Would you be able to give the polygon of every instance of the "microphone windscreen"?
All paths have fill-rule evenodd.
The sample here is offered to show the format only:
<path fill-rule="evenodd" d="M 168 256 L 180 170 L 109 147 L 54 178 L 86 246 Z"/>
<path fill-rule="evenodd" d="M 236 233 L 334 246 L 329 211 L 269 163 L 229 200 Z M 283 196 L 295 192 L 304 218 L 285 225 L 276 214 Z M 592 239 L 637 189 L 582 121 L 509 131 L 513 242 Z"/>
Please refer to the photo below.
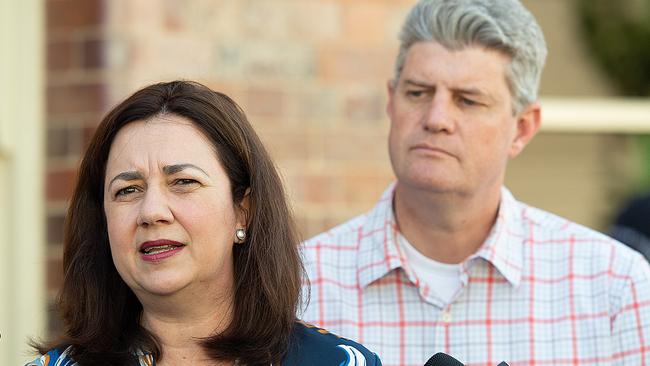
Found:
<path fill-rule="evenodd" d="M 444 353 L 440 352 L 435 354 L 426 362 L 424 366 L 463 366 L 465 365 L 453 357 Z"/>

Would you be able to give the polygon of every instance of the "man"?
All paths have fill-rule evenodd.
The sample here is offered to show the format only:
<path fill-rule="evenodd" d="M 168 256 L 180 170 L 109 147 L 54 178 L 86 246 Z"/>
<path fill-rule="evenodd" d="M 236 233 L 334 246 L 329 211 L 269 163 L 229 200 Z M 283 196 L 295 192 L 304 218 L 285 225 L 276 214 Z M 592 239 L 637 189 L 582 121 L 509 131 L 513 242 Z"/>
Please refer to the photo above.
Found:
<path fill-rule="evenodd" d="M 388 83 L 389 151 L 397 182 L 387 190 L 373 210 L 304 243 L 304 255 L 311 288 L 304 319 L 362 343 L 378 353 L 385 365 L 422 365 L 435 352 L 445 352 L 467 364 L 491 366 L 505 360 L 511 365 L 650 365 L 650 269 L 641 256 L 608 237 L 515 200 L 503 184 L 507 161 L 519 154 L 540 128 L 540 106 L 536 101 L 540 75 L 547 51 L 542 33 L 533 16 L 516 0 L 422 0 L 412 9 L 403 26 L 395 78 Z"/>

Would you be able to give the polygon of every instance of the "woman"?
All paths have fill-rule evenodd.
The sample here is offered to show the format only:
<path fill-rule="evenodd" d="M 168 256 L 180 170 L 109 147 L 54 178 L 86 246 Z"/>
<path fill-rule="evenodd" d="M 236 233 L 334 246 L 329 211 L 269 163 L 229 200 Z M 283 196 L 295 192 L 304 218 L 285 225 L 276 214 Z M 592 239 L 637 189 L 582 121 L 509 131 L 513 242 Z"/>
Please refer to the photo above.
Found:
<path fill-rule="evenodd" d="M 152 85 L 137 92 L 109 112 L 98 128 L 81 164 L 78 181 L 69 209 L 65 227 L 64 280 L 60 301 L 65 327 L 65 336 L 51 343 L 34 345 L 44 355 L 29 365 L 77 364 L 82 365 L 327 365 L 380 365 L 378 357 L 361 346 L 295 320 L 302 270 L 297 245 L 298 241 L 280 180 L 268 155 L 243 113 L 231 99 L 195 82 L 176 81 Z"/>

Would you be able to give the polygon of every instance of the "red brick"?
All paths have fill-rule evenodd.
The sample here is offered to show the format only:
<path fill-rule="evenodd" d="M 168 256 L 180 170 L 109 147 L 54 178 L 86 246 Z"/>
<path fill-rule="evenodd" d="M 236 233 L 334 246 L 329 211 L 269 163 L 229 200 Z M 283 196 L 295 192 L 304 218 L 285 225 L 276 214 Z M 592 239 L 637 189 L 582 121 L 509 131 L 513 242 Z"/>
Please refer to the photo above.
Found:
<path fill-rule="evenodd" d="M 106 97 L 105 86 L 98 84 L 87 84 L 83 85 L 48 86 L 47 90 L 47 112 L 50 117 L 60 115 L 79 113 L 97 112 L 102 111 L 106 101 Z"/>
<path fill-rule="evenodd" d="M 46 2 L 47 30 L 59 30 L 72 29 L 76 31 L 83 27 L 92 27 L 101 25 L 104 20 L 104 0 L 61 0 L 57 1 L 50 1 Z"/>
<path fill-rule="evenodd" d="M 341 180 L 337 179 L 330 174 L 324 175 L 311 174 L 299 177 L 294 181 L 294 189 L 296 200 L 311 203 L 327 203 L 339 197 L 340 188 L 342 184 Z"/>
<path fill-rule="evenodd" d="M 364 164 L 370 161 L 388 161 L 387 146 L 387 138 L 379 132 L 382 126 L 379 123 L 374 126 L 368 128 L 368 133 L 364 135 L 357 131 L 342 128 L 336 133 L 331 133 L 323 136 L 325 147 L 324 159 L 332 159 L 359 164 Z"/>
<path fill-rule="evenodd" d="M 101 68 L 106 66 L 106 54 L 107 42 L 103 40 L 95 40 L 93 39 L 84 41 L 82 47 L 82 53 L 81 66 L 85 69 L 90 69 Z"/>
<path fill-rule="evenodd" d="M 343 186 L 343 192 L 339 199 L 349 205 L 370 209 L 371 208 L 391 182 L 395 179 L 392 172 L 389 161 L 385 161 L 385 168 L 373 167 L 367 168 L 361 167 L 352 167 L 348 169 L 344 176 L 340 176 L 341 181 L 345 182 Z"/>
<path fill-rule="evenodd" d="M 62 258 L 52 258 L 48 260 L 47 267 L 47 289 L 57 289 L 61 287 L 63 283 L 64 276 L 63 275 L 63 265 Z"/>
<path fill-rule="evenodd" d="M 70 41 L 50 41 L 47 45 L 47 61 L 48 71 L 60 71 L 69 69 L 74 66 L 74 59 L 75 43 Z"/>
<path fill-rule="evenodd" d="M 347 119 L 356 120 L 373 121 L 382 120 L 384 117 L 385 102 L 383 96 L 376 93 L 350 96 L 345 100 L 344 105 L 345 116 Z"/>
<path fill-rule="evenodd" d="M 325 217 L 321 217 L 313 219 L 307 220 L 307 224 L 308 224 L 306 228 L 303 232 L 304 238 L 305 240 L 314 236 L 321 232 L 325 231 L 328 227 L 327 220 Z"/>
<path fill-rule="evenodd" d="M 321 120 L 338 120 L 340 117 L 340 103 L 337 91 L 326 88 L 322 88 L 319 90 L 311 90 L 293 95 L 290 99 L 291 110 L 290 113 L 301 121 L 308 121 L 313 124 L 315 119 Z"/>
<path fill-rule="evenodd" d="M 46 178 L 46 196 L 48 201 L 63 201 L 71 198 L 74 186 L 76 182 L 76 176 L 77 174 L 75 170 L 69 169 L 70 170 L 52 171 L 48 171 Z"/>
<path fill-rule="evenodd" d="M 63 240 L 63 231 L 65 218 L 65 214 L 52 214 L 47 216 L 47 243 L 50 245 L 58 245 L 62 244 Z"/>
<path fill-rule="evenodd" d="M 84 129 L 75 127 L 57 127 L 47 129 L 47 150 L 49 158 L 56 157 L 78 156 L 81 154 L 84 135 Z"/>
<path fill-rule="evenodd" d="M 342 47 L 325 47 L 320 50 L 318 58 L 318 63 L 317 76 L 329 81 L 337 81 L 368 82 L 377 83 L 377 81 L 386 80 L 392 77 L 392 71 L 393 63 L 396 51 L 387 51 L 386 49 L 372 48 L 363 48 L 356 46 Z"/>
<path fill-rule="evenodd" d="M 388 3 L 368 2 L 361 1 L 355 2 L 347 5 L 343 8 L 345 11 L 344 23 L 345 29 L 344 34 L 346 35 L 345 41 L 359 45 L 367 48 L 369 44 L 380 45 L 385 43 L 386 37 L 385 29 L 387 20 L 387 7 Z"/>
<path fill-rule="evenodd" d="M 280 118 L 284 116 L 285 111 L 286 95 L 278 90 L 262 89 L 250 89 L 243 92 L 242 107 L 247 115 L 248 116 L 259 116 L 275 118 Z"/>
<path fill-rule="evenodd" d="M 288 161 L 303 160 L 310 159 L 312 148 L 313 147 L 307 135 L 303 133 L 292 133 L 284 131 L 274 131 L 272 132 L 265 128 L 265 129 L 258 128 L 257 131 L 269 153 L 274 160 Z"/>

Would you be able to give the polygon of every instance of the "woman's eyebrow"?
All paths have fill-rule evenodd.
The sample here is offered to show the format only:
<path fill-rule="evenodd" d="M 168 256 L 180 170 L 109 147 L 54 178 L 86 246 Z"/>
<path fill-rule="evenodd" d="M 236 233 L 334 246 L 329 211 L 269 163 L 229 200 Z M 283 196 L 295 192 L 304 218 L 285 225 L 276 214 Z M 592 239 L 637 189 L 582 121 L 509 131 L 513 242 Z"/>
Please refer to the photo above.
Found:
<path fill-rule="evenodd" d="M 162 170 L 165 175 L 172 175 L 179 172 L 189 168 L 194 169 L 195 169 L 201 172 L 205 175 L 209 177 L 209 176 L 204 170 L 193 164 L 185 163 L 181 164 L 177 164 L 164 166 Z"/>
<path fill-rule="evenodd" d="M 184 164 L 177 164 L 165 166 L 162 170 L 165 175 L 172 175 L 179 172 L 189 168 L 198 170 L 204 174 L 209 177 L 209 176 L 204 170 L 193 164 L 186 163 Z M 136 171 L 129 171 L 120 173 L 110 180 L 108 187 L 110 189 L 111 185 L 117 180 L 131 181 L 144 179 L 141 173 Z"/>
<path fill-rule="evenodd" d="M 142 174 L 136 171 L 126 171 L 128 172 L 124 172 L 120 173 L 110 180 L 108 187 L 110 190 L 110 187 L 115 181 L 119 179 L 120 180 L 130 181 L 143 179 L 143 178 Z"/>

